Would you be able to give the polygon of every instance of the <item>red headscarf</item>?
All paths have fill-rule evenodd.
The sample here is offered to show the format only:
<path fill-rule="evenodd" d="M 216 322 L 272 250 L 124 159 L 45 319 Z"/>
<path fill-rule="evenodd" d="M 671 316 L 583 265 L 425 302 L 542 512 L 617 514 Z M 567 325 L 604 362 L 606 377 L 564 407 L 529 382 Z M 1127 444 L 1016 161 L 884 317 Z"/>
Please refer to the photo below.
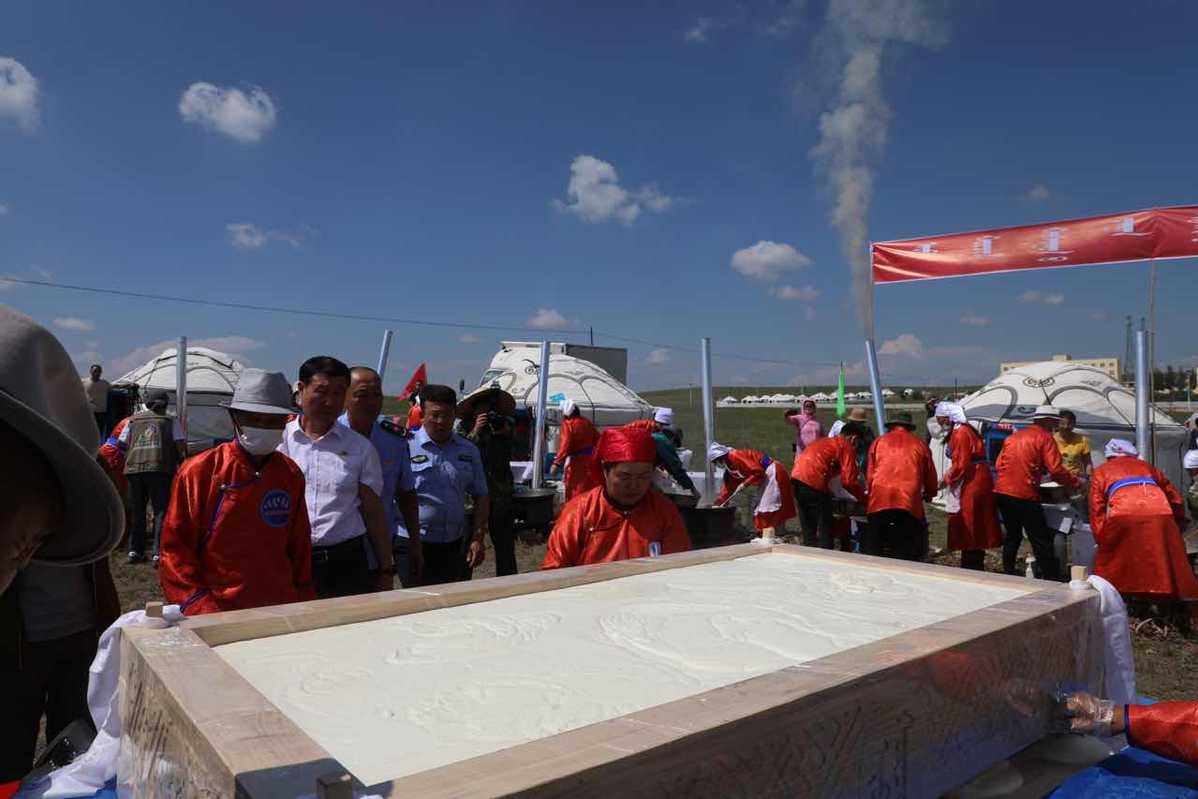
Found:
<path fill-rule="evenodd" d="M 656 446 L 652 437 L 648 432 L 639 429 L 612 428 L 603 431 L 596 446 L 596 457 L 601 464 L 625 462 L 656 463 Z"/>

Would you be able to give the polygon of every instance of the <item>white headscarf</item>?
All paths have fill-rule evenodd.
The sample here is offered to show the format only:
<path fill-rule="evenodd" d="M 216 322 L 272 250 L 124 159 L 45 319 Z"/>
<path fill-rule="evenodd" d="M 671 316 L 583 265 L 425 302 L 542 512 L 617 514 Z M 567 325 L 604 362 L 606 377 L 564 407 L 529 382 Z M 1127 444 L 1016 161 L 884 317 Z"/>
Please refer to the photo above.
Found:
<path fill-rule="evenodd" d="M 836 420 L 831 426 L 828 433 L 828 437 L 837 437 L 846 423 L 844 420 Z"/>
<path fill-rule="evenodd" d="M 1198 469 L 1198 449 L 1186 451 L 1183 460 L 1183 468 L 1187 469 Z"/>
<path fill-rule="evenodd" d="M 668 426 L 673 424 L 673 412 L 672 408 L 666 407 L 659 407 L 655 409 L 654 420 L 661 425 Z"/>
<path fill-rule="evenodd" d="M 568 417 L 572 415 L 576 409 L 576 405 L 570 398 L 565 398 L 558 404 L 563 417 Z"/>
<path fill-rule="evenodd" d="M 954 402 L 942 401 L 935 406 L 934 415 L 937 417 L 948 417 L 953 424 L 967 424 L 967 419 L 963 407 L 958 403 Z"/>
<path fill-rule="evenodd" d="M 1140 454 L 1134 444 L 1124 439 L 1112 438 L 1106 444 L 1104 450 L 1104 457 L 1108 459 L 1119 456 L 1129 456 L 1136 457 Z"/>
<path fill-rule="evenodd" d="M 713 442 L 708 448 L 707 455 L 708 462 L 713 462 L 725 456 L 732 451 L 729 447 L 723 445 L 717 442 Z"/>

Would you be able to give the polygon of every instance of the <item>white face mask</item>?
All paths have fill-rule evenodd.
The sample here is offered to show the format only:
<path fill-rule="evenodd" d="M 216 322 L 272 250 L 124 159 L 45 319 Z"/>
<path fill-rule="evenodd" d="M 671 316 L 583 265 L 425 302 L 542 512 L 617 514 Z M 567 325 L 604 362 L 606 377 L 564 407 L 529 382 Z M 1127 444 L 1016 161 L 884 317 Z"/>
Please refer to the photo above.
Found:
<path fill-rule="evenodd" d="M 270 429 L 245 426 L 237 429 L 237 438 L 241 446 L 252 455 L 259 456 L 266 455 L 276 450 L 282 441 L 284 432 L 282 429 Z"/>

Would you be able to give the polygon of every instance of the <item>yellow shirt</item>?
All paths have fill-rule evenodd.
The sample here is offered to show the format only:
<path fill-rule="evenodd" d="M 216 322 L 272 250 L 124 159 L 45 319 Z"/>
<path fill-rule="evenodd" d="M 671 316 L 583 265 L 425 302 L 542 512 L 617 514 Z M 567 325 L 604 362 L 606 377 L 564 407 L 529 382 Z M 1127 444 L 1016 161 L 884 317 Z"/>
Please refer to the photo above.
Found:
<path fill-rule="evenodd" d="M 1075 476 L 1081 477 L 1084 473 L 1084 464 L 1088 463 L 1091 450 L 1088 438 L 1075 433 L 1070 433 L 1070 440 L 1066 440 L 1061 433 L 1057 432 L 1054 436 L 1065 467 Z"/>

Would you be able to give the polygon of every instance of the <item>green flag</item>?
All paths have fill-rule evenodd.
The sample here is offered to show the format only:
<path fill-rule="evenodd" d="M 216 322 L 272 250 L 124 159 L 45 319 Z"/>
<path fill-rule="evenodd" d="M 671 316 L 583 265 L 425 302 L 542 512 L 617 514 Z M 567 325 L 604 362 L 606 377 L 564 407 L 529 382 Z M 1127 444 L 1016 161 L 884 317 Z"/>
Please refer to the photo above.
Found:
<path fill-rule="evenodd" d="M 836 411 L 838 418 L 843 418 L 846 412 L 845 389 L 845 375 L 843 361 L 840 365 L 836 402 Z"/>

